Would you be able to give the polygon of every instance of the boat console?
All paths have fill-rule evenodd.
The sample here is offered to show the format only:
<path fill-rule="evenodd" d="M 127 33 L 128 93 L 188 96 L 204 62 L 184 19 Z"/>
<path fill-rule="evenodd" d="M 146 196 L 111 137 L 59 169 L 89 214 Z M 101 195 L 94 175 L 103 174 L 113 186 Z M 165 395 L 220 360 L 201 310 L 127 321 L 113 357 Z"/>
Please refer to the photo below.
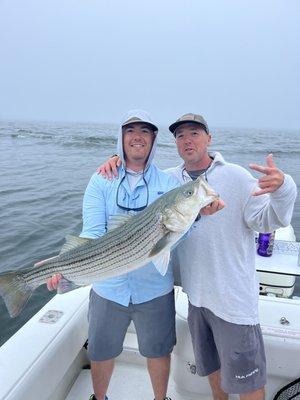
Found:
<path fill-rule="evenodd" d="M 272 256 L 268 257 L 263 257 L 257 254 L 256 257 L 256 267 L 260 288 L 260 294 L 265 295 L 269 295 L 279 297 L 288 298 L 292 296 L 294 292 L 296 277 L 300 275 L 300 267 L 298 264 L 299 260 L 298 257 L 300 249 L 300 243 L 296 242 L 295 234 L 291 225 L 286 228 L 281 228 L 276 231 L 273 252 Z"/>

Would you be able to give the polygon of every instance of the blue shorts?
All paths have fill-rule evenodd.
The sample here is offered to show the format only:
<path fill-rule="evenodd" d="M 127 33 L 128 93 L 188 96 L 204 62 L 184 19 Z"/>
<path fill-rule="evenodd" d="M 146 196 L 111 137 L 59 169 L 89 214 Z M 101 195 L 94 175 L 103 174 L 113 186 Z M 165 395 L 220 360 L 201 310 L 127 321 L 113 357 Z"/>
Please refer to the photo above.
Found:
<path fill-rule="evenodd" d="M 133 321 L 136 330 L 140 355 L 149 358 L 153 358 L 162 357 L 170 354 L 176 342 L 174 291 L 162 296 L 146 302 L 138 304 L 131 304 L 127 307 L 101 297 L 91 289 L 89 309 L 88 355 L 91 361 L 102 361 L 115 358 L 122 352 L 124 339 L 130 322 Z"/>
<path fill-rule="evenodd" d="M 230 323 L 214 315 L 209 309 L 201 307 L 195 307 L 189 303 L 188 321 L 191 334 L 197 370 L 197 373 L 202 376 L 206 376 L 220 369 L 221 379 L 221 387 L 225 393 L 234 394 L 240 394 L 255 391 L 265 386 L 266 382 L 266 361 L 263 340 L 260 325 L 242 325 Z"/>

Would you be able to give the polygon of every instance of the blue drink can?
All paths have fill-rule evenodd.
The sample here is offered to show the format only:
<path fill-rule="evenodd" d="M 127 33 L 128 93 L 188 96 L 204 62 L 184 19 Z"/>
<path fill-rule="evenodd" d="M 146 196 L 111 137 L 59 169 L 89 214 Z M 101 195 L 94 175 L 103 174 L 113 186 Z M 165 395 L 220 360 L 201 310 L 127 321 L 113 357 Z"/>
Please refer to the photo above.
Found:
<path fill-rule="evenodd" d="M 259 233 L 258 240 L 258 242 L 257 253 L 262 256 L 267 257 L 271 256 L 273 251 L 274 242 L 275 232 L 271 232 L 273 233 Z"/>

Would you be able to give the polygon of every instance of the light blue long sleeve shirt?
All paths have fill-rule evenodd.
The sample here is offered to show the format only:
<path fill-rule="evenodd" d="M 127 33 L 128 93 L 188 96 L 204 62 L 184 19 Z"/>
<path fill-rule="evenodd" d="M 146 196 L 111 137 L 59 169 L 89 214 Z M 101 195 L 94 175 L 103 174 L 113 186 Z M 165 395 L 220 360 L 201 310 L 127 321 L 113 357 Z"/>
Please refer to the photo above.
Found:
<path fill-rule="evenodd" d="M 131 191 L 127 177 L 122 181 L 125 174 L 123 167 L 119 168 L 119 177 L 110 181 L 97 174 L 92 176 L 85 192 L 83 203 L 83 228 L 80 236 L 88 238 L 97 238 L 103 235 L 107 232 L 107 222 L 111 216 L 127 213 L 117 205 L 117 200 L 121 206 L 136 208 L 145 206 L 147 201 L 147 188 L 144 181 L 140 180 L 137 184 L 134 190 Z M 147 265 L 131 272 L 93 284 L 93 290 L 102 297 L 126 306 L 130 303 L 142 303 L 169 293 L 173 288 L 174 283 L 172 270 L 170 267 L 164 277 L 156 269 L 152 262 Z M 144 175 L 148 186 L 149 196 L 149 204 L 166 192 L 181 185 L 175 176 L 171 176 L 158 169 L 155 165 L 150 165 Z"/>

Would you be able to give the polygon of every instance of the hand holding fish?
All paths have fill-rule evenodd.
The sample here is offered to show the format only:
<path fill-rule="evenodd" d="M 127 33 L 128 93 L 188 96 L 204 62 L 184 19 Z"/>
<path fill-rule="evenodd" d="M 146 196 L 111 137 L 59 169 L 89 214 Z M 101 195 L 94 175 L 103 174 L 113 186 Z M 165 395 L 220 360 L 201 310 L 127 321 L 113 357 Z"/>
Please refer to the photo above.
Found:
<path fill-rule="evenodd" d="M 225 202 L 221 199 L 217 199 L 210 204 L 204 207 L 200 210 L 200 215 L 202 216 L 206 216 L 211 215 L 221 210 L 225 207 Z"/>
<path fill-rule="evenodd" d="M 261 189 L 253 193 L 254 196 L 257 196 L 268 193 L 271 193 L 275 191 L 283 184 L 284 180 L 284 175 L 282 171 L 277 167 L 273 159 L 273 155 L 269 154 L 266 158 L 266 166 L 255 164 L 249 164 L 249 167 L 254 170 L 263 173 L 264 175 L 258 179 L 258 185 Z"/>
<path fill-rule="evenodd" d="M 47 289 L 50 291 L 56 290 L 58 286 L 59 281 L 62 277 L 62 275 L 60 274 L 56 274 L 51 277 L 52 278 L 47 279 Z"/>

